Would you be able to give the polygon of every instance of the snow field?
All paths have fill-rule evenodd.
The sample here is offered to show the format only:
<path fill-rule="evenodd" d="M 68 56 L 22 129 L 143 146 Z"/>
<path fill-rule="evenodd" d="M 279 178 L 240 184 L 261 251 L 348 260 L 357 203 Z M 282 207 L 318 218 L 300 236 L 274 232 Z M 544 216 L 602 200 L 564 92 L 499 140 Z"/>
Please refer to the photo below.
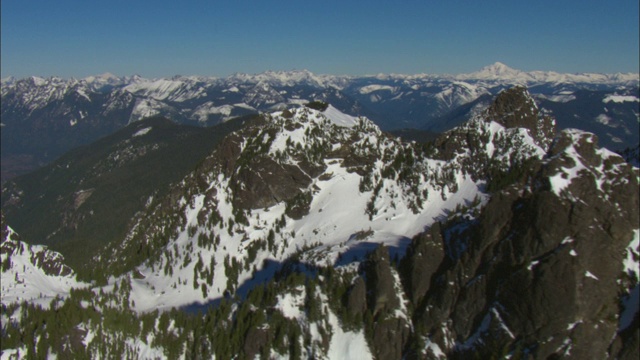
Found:
<path fill-rule="evenodd" d="M 343 253 L 349 257 L 343 260 L 343 265 L 359 261 L 378 244 L 386 244 L 402 254 L 413 236 L 423 231 L 436 221 L 444 218 L 459 205 L 467 205 L 477 198 L 484 202 L 487 197 L 480 192 L 480 186 L 459 172 L 455 174 L 456 193 L 436 187 L 424 178 L 418 191 L 427 190 L 429 194 L 420 211 L 414 213 L 410 208 L 409 199 L 403 185 L 387 179 L 382 179 L 382 189 L 373 202 L 377 212 L 371 219 L 365 211 L 374 191 L 360 191 L 361 176 L 354 172 L 350 172 L 342 165 L 343 159 L 325 159 L 327 177 L 314 179 L 308 189 L 314 189 L 309 214 L 298 220 L 287 219 L 286 223 L 275 236 L 276 250 L 272 252 L 260 250 L 251 264 L 241 267 L 238 277 L 238 290 L 247 289 L 269 278 L 278 268 L 266 269 L 265 264 L 279 264 L 302 249 L 307 249 L 300 259 L 313 265 L 335 266 Z M 248 226 L 242 231 L 236 228 L 231 231 L 225 227 L 233 217 L 228 180 L 219 174 L 209 187 L 218 189 L 214 202 L 223 222 L 210 230 L 197 225 L 197 216 L 203 208 L 205 196 L 201 193 L 190 200 L 184 199 L 186 223 L 185 227 L 167 247 L 173 254 L 172 259 L 164 258 L 156 265 L 146 264 L 138 269 L 146 278 L 133 280 L 131 297 L 138 312 L 204 303 L 224 297 L 228 279 L 225 270 L 225 258 L 246 262 L 249 248 L 254 242 L 266 239 L 269 231 L 285 212 L 285 204 L 281 203 L 267 209 L 256 209 L 247 214 Z M 357 119 L 337 112 L 334 108 L 330 107 L 323 113 L 307 109 L 294 109 L 295 116 L 306 115 L 306 121 L 298 121 L 301 127 L 278 133 L 271 143 L 270 154 L 284 153 L 289 144 L 306 144 L 312 141 L 306 131 L 315 126 L 328 127 L 326 113 L 332 124 L 340 124 L 344 132 L 356 125 Z M 195 264 L 200 257 L 206 268 L 214 272 L 213 283 L 204 294 L 200 287 L 194 288 L 193 280 Z M 220 245 L 216 248 L 199 248 L 195 241 L 201 233 L 214 234 L 220 237 Z M 427 173 L 438 172 L 445 163 L 434 160 L 428 160 L 418 166 Z M 363 135 L 359 143 L 379 144 L 381 152 L 391 144 L 379 143 L 375 135 Z M 174 272 L 167 277 L 162 270 L 170 261 Z M 374 167 L 374 174 L 382 171 L 383 164 L 379 160 Z M 210 259 L 215 259 L 215 268 L 209 269 Z M 192 261 L 180 265 L 187 255 Z M 189 234 L 188 227 L 196 227 L 195 233 Z M 264 135 L 263 143 L 272 140 Z M 358 233 L 366 234 L 365 238 L 359 238 Z M 494 126 L 495 131 L 502 131 L 501 127 Z M 374 134 L 379 134 L 379 129 L 373 128 Z M 273 115 L 277 120 L 281 112 Z"/>
<path fill-rule="evenodd" d="M 76 281 L 73 274 L 65 276 L 48 275 L 37 265 L 37 256 L 44 252 L 46 257 L 55 257 L 60 255 L 48 250 L 45 246 L 37 245 L 30 245 L 12 240 L 5 241 L 16 243 L 18 247 L 22 247 L 22 251 L 18 250 L 12 253 L 10 257 L 11 266 L 7 271 L 3 271 L 1 275 L 1 300 L 2 304 L 20 303 L 25 300 L 39 305 L 45 308 L 49 307 L 52 300 L 57 297 L 66 298 L 72 288 L 82 288 L 90 285 L 88 284 Z M 0 258 L 2 262 L 7 261 L 9 254 L 3 253 Z"/>

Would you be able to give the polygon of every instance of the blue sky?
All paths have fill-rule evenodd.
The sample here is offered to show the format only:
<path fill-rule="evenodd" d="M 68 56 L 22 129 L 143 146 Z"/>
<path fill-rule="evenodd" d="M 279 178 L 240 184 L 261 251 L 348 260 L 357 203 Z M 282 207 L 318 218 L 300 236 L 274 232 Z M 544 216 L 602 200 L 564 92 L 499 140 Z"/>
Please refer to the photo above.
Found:
<path fill-rule="evenodd" d="M 256 73 L 271 70 L 307 69 L 318 74 L 431 73 L 470 73 L 498 60 L 520 70 L 551 70 L 561 72 L 638 72 L 639 54 L 638 0 L 472 1 L 453 0 L 449 1 L 374 0 L 364 1 L 291 1 L 287 0 L 149 1 L 138 0 L 82 1 L 2 0 L 1 5 L 1 77 L 49 76 L 80 77 L 108 72 L 118 75 L 138 74 L 147 77 L 182 75 L 226 76 L 236 72 Z"/>

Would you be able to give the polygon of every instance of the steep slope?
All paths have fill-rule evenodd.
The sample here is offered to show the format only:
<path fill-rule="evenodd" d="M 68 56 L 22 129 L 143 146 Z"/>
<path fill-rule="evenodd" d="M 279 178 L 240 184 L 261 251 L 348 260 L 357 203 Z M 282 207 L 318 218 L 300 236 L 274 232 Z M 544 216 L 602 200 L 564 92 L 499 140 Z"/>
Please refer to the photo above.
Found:
<path fill-rule="evenodd" d="M 274 113 L 228 137 L 215 152 L 165 198 L 150 206 L 149 212 L 139 217 L 124 243 L 95 259 L 107 271 L 136 271 L 145 278 L 133 283 L 139 308 L 163 306 L 178 306 L 218 299 L 227 294 L 244 293 L 256 283 L 269 279 L 287 259 L 297 253 L 310 265 L 347 264 L 358 261 L 379 244 L 387 244 L 401 254 L 412 237 L 460 205 L 484 202 L 487 173 L 496 176 L 544 154 L 549 141 L 537 138 L 540 130 L 553 131 L 551 121 L 535 127 L 535 132 L 507 122 L 508 117 L 487 121 L 480 117 L 448 136 L 439 149 L 404 143 L 386 136 L 368 120 L 342 115 L 330 106 L 325 112 L 303 108 Z M 533 118 L 539 116 L 533 102 L 523 88 L 501 95 L 520 94 L 524 102 L 514 110 Z M 470 142 L 468 150 L 455 139 L 460 135 Z"/>
<path fill-rule="evenodd" d="M 493 195 L 478 217 L 471 220 L 464 216 L 453 219 L 441 227 L 417 238 L 402 263 L 407 286 L 416 307 L 414 321 L 425 324 L 424 337 L 430 352 L 436 349 L 457 357 L 528 354 L 536 358 L 546 358 L 551 355 L 576 358 L 595 357 L 602 358 L 617 357 L 621 347 L 633 353 L 633 343 L 637 344 L 637 328 L 628 328 L 638 316 L 637 308 L 629 308 L 627 297 L 636 297 L 638 282 L 637 260 L 638 252 L 638 169 L 625 164 L 620 157 L 597 147 L 594 135 L 574 130 L 561 132 L 542 162 L 534 164 L 526 181 L 516 183 Z M 441 243 L 443 247 L 437 262 L 427 267 L 422 263 L 427 255 L 433 260 L 433 252 Z M 426 284 L 415 279 L 431 279 Z"/>
<path fill-rule="evenodd" d="M 510 358 L 637 358 L 638 342 L 639 170 L 625 163 L 621 157 L 597 146 L 596 136 L 574 129 L 555 133 L 555 122 L 543 113 L 525 88 L 518 87 L 501 92 L 484 112 L 429 144 L 404 143 L 386 135 L 368 119 L 353 117 L 321 104 L 266 114 L 226 137 L 196 168 L 163 196 L 155 196 L 134 219 L 125 238 L 90 260 L 96 272 L 114 276 L 89 291 L 73 291 L 58 312 L 76 310 L 77 315 L 64 325 L 65 334 L 77 333 L 77 341 L 43 343 L 41 339 L 58 339 L 56 333 L 40 321 L 54 313 L 25 306 L 3 309 L 3 320 L 10 317 L 35 333 L 32 340 L 17 326 L 7 326 L 2 345 L 7 351 L 80 357 L 253 358 Z"/>
<path fill-rule="evenodd" d="M 2 284 L 2 305 L 8 305 L 25 301 L 47 307 L 54 298 L 60 297 L 64 298 L 68 296 L 71 289 L 84 287 L 88 285 L 76 281 L 74 271 L 64 263 L 64 257 L 60 254 L 52 251 L 43 246 L 33 246 L 21 241 L 20 236 L 5 224 L 4 214 L 2 214 L 0 253 Z"/>
<path fill-rule="evenodd" d="M 171 183 L 179 180 L 192 170 L 201 160 L 224 136 L 242 125 L 243 119 L 204 129 L 180 126 L 160 117 L 141 121 L 95 143 L 72 151 L 53 163 L 33 173 L 12 180 L 2 185 L 2 208 L 8 222 L 25 238 L 44 244 L 64 253 L 72 266 L 81 272 L 83 266 L 90 266 L 86 259 L 108 243 L 123 237 L 131 219 L 136 213 L 143 210 L 147 202 L 155 196 L 162 196 L 168 189 Z"/>

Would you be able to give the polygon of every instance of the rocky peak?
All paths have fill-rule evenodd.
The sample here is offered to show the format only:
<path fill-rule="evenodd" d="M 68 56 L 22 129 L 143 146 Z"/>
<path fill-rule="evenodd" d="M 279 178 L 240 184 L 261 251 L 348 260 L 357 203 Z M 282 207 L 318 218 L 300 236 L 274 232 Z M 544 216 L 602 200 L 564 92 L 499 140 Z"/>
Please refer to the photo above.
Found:
<path fill-rule="evenodd" d="M 549 146 L 555 134 L 555 121 L 551 118 L 541 114 L 535 102 L 525 87 L 517 86 L 499 93 L 491 105 L 487 110 L 485 116 L 487 121 L 494 121 L 508 128 L 523 128 L 527 129 L 538 145 L 545 149 Z"/>
<path fill-rule="evenodd" d="M 467 219 L 463 216 L 444 223 L 441 230 L 432 230 L 414 238 L 401 267 L 410 298 L 417 302 L 414 320 L 427 326 L 429 349 L 443 350 L 449 356 L 462 358 L 473 357 L 489 358 L 508 354 L 527 354 L 533 358 L 564 357 L 637 358 L 637 306 L 631 305 L 638 288 L 637 272 L 627 259 L 637 259 L 638 193 L 638 169 L 628 165 L 618 156 L 597 146 L 597 138 L 592 134 L 570 129 L 560 133 L 545 158 L 537 160 L 527 183 L 514 183 L 492 195 L 478 217 Z M 445 249 L 458 249 L 456 257 L 440 257 L 440 262 L 424 267 L 426 249 L 437 248 L 441 240 Z M 414 279 L 423 277 L 430 285 L 417 284 Z"/>
<path fill-rule="evenodd" d="M 36 245 L 34 246 L 24 243 L 19 235 L 5 223 L 4 213 L 2 213 L 1 227 L 0 254 L 2 261 L 2 272 L 4 281 L 4 274 L 11 271 L 20 272 L 16 270 L 12 270 L 13 264 L 22 264 L 26 262 L 31 266 L 40 270 L 44 275 L 54 277 L 67 277 L 74 274 L 73 270 L 64 263 L 64 257 L 59 253 L 52 251 L 45 247 Z"/>

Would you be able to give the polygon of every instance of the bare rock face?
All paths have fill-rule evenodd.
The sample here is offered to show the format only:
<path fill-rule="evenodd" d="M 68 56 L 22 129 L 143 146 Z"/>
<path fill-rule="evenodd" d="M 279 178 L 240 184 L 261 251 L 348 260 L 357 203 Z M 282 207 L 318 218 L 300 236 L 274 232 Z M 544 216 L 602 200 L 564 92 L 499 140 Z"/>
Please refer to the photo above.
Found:
<path fill-rule="evenodd" d="M 401 359 L 403 351 L 410 334 L 410 327 L 406 319 L 397 317 L 395 313 L 400 306 L 401 299 L 395 287 L 395 279 L 392 272 L 388 251 L 386 247 L 378 247 L 369 257 L 365 265 L 368 300 L 368 307 L 375 322 L 372 329 L 373 345 L 373 351 L 377 359 Z"/>
<path fill-rule="evenodd" d="M 637 289 L 637 273 L 630 282 L 622 264 L 639 220 L 638 170 L 606 150 L 597 148 L 597 140 L 592 134 L 566 129 L 552 144 L 547 157 L 534 167 L 537 172 L 524 184 L 515 183 L 493 195 L 478 217 L 465 223 L 443 224 L 441 229 L 421 234 L 415 238 L 403 262 L 402 273 L 405 286 L 416 307 L 413 324 L 426 327 L 425 334 L 453 357 L 479 356 L 485 358 L 513 353 L 526 354 L 535 358 L 564 357 L 580 359 L 591 358 L 629 357 L 637 353 L 637 311 L 631 315 L 636 328 L 622 327 L 625 307 L 620 305 Z M 425 264 L 427 246 L 434 255 L 429 259 L 436 264 Z M 443 250 L 437 250 L 437 234 L 442 234 Z M 520 121 L 506 116 L 505 123 Z M 464 231 L 454 231 L 454 226 L 463 227 Z"/>
<path fill-rule="evenodd" d="M 444 241 L 442 237 L 440 223 L 435 223 L 428 231 L 420 234 L 415 237 L 407 251 L 407 253 L 400 266 L 400 270 L 405 276 L 406 281 L 405 288 L 412 303 L 417 304 L 421 303 L 425 295 L 430 289 L 433 274 L 435 274 L 444 259 Z"/>
<path fill-rule="evenodd" d="M 555 121 L 547 116 L 543 116 L 539 111 L 535 102 L 525 87 L 517 86 L 499 93 L 494 101 L 487 111 L 486 119 L 490 121 L 494 121 L 508 128 L 527 128 L 534 139 L 541 147 L 546 148 L 553 138 L 555 131 Z"/>
<path fill-rule="evenodd" d="M 394 279 L 392 274 L 388 251 L 385 247 L 378 247 L 370 256 L 366 264 L 367 286 L 369 296 L 368 303 L 368 307 L 373 310 L 374 317 L 380 314 L 382 315 L 390 313 L 399 306 L 399 301 L 394 286 Z"/>
<path fill-rule="evenodd" d="M 270 207 L 282 201 L 288 200 L 293 198 L 300 193 L 311 184 L 311 178 L 296 166 L 285 164 L 279 164 L 269 158 L 261 157 L 252 160 L 250 165 L 242 168 L 235 174 L 234 188 L 235 200 L 236 205 L 246 209 L 256 209 Z"/>
<path fill-rule="evenodd" d="M 367 309 L 366 297 L 367 293 L 366 286 L 364 281 L 361 277 L 357 277 L 355 281 L 348 294 L 347 301 L 347 308 L 350 314 L 361 317 Z"/>

